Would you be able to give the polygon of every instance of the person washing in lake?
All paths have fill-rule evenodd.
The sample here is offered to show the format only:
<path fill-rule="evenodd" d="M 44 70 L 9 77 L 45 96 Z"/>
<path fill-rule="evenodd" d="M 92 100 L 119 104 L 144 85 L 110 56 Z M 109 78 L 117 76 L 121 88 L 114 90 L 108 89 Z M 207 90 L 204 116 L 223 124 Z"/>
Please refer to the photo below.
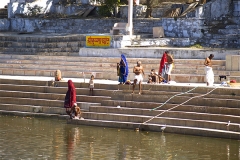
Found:
<path fill-rule="evenodd" d="M 128 72 L 128 63 L 124 54 L 122 54 L 121 57 L 120 63 L 117 63 L 119 80 L 118 79 L 119 83 L 120 84 L 125 84 L 126 80 L 127 82 Z"/>
<path fill-rule="evenodd" d="M 75 104 L 76 106 L 76 90 L 74 85 L 72 81 L 73 80 L 68 80 L 68 90 L 66 94 L 64 104 L 64 108 L 66 108 L 66 112 L 70 117 L 71 119 L 72 117 L 71 112 L 72 110 L 72 106 L 73 108 Z"/>
<path fill-rule="evenodd" d="M 89 91 L 91 96 L 93 96 L 94 82 L 94 75 L 91 75 L 91 77 L 89 81 L 89 88 L 90 90 Z"/>

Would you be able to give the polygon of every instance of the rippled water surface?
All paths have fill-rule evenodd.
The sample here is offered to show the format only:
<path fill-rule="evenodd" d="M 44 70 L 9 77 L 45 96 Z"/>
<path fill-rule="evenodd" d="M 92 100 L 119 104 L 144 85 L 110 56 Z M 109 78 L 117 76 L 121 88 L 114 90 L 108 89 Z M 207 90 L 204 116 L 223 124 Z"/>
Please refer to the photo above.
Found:
<path fill-rule="evenodd" d="M 42 118 L 19 117 L 13 116 L 0 115 L 0 159 L 8 160 L 13 159 L 47 159 L 52 160 L 56 159 L 69 160 L 73 160 L 77 159 L 82 160 L 131 160 L 129 159 L 146 160 L 156 159 L 163 160 L 194 160 L 198 159 L 205 160 L 240 160 L 240 141 L 227 139 L 211 138 L 185 135 L 171 134 L 156 132 L 136 132 L 132 130 L 126 130 L 111 128 L 95 127 L 72 125 L 66 124 L 65 120 L 50 119 Z"/>

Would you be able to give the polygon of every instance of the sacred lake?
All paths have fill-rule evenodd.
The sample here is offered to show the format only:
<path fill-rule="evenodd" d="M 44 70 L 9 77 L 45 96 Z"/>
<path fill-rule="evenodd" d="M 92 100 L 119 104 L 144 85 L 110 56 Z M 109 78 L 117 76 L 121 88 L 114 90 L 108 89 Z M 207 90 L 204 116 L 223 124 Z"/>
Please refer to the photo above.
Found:
<path fill-rule="evenodd" d="M 112 128 L 97 127 L 67 124 L 65 120 L 52 118 L 47 118 L 25 117 L 18 116 L 0 115 L 0 159 L 6 160 L 13 159 L 46 159 L 73 160 L 77 159 L 86 160 L 93 160 L 97 159 L 101 160 L 125 160 L 134 159 L 179 160 L 197 159 L 206 160 L 240 160 L 240 141 L 237 140 L 214 138 L 164 133 L 160 132 L 137 132 L 133 130 L 127 130 Z"/>

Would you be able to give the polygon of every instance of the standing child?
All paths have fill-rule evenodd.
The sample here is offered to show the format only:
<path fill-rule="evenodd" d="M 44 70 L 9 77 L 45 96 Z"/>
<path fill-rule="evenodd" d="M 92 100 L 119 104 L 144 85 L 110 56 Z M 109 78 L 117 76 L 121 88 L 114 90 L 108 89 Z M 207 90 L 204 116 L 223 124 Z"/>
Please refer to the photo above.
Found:
<path fill-rule="evenodd" d="M 89 82 L 90 95 L 94 96 L 93 95 L 94 83 L 94 76 L 92 75 L 89 81 Z"/>

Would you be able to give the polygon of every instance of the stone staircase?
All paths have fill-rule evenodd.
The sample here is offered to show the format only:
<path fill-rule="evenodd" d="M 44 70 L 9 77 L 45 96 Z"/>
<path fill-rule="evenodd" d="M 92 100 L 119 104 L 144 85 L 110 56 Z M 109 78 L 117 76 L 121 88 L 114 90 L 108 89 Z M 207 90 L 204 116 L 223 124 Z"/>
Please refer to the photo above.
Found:
<path fill-rule="evenodd" d="M 122 128 L 152 131 L 161 131 L 175 133 L 225 138 L 240 139 L 240 107 L 240 103 L 239 99 L 240 95 L 240 90 L 235 88 L 218 88 L 186 86 L 162 85 L 155 85 L 143 84 L 143 95 L 131 94 L 131 85 L 95 84 L 94 96 L 88 96 L 89 92 L 87 83 L 74 82 L 76 88 L 78 105 L 81 107 L 83 120 L 68 120 L 68 123 L 77 124 L 98 126 Z M 46 80 L 28 80 L 20 79 L 4 78 L 0 78 L 0 110 L 1 114 L 5 114 L 31 116 L 46 116 L 62 118 L 67 118 L 63 104 L 64 97 L 67 90 L 67 81 L 57 82 L 57 87 L 48 86 L 49 82 L 51 78 L 46 78 Z M 148 123 L 143 123 L 152 118 Z"/>
<path fill-rule="evenodd" d="M 0 74 L 7 75 L 43 76 L 52 76 L 55 70 L 59 69 L 63 72 L 63 76 L 73 78 L 83 78 L 92 74 L 94 74 L 97 79 L 104 79 L 117 80 L 116 71 L 116 64 L 119 60 L 120 54 L 124 53 L 128 57 L 130 73 L 129 79 L 132 80 L 134 76 L 131 71 L 137 60 L 141 60 L 145 68 L 145 72 L 148 74 L 153 67 L 157 72 L 162 54 L 165 50 L 171 50 L 176 60 L 175 66 L 172 77 L 177 82 L 183 82 L 187 83 L 191 82 L 204 83 L 204 69 L 202 65 L 203 59 L 211 53 L 215 53 L 214 62 L 215 81 L 219 83 L 218 76 L 221 75 L 230 75 L 229 78 L 240 81 L 239 73 L 235 71 L 226 71 L 225 66 L 225 58 L 226 54 L 234 55 L 239 54 L 239 50 L 218 50 L 204 49 L 200 50 L 188 48 L 137 48 L 107 49 L 81 48 L 85 46 L 85 35 L 73 34 L 40 34 L 36 33 L 32 34 L 2 33 L 0 36 L 0 54 L 1 59 L 0 70 Z M 145 80 L 147 82 L 147 76 Z"/>
<path fill-rule="evenodd" d="M 8 18 L 8 12 L 7 8 L 0 8 L 0 19 Z"/>
<path fill-rule="evenodd" d="M 0 74 L 4 75 L 21 76 L 37 76 L 54 77 L 54 73 L 58 68 L 62 73 L 62 77 L 75 78 L 89 78 L 93 74 L 96 79 L 118 80 L 118 76 L 116 74 L 116 65 L 118 61 L 119 63 L 119 58 L 111 57 L 107 58 L 107 57 L 98 58 L 100 57 L 87 57 L 65 56 L 52 56 L 30 55 L 12 55 L 0 54 Z M 204 83 L 205 74 L 204 71 L 203 60 L 197 59 L 175 59 L 175 64 L 172 76 L 172 79 L 178 83 Z M 134 74 L 132 73 L 132 69 L 138 60 L 140 60 L 144 67 L 146 75 L 144 81 L 146 82 L 148 77 L 147 76 L 152 68 L 158 71 L 159 65 L 159 59 L 147 58 L 128 58 L 129 70 L 129 75 L 128 80 L 134 80 Z M 240 81 L 239 71 L 225 71 L 225 60 L 213 60 L 214 65 L 213 67 L 215 75 L 215 82 L 220 84 L 219 75 L 231 75 L 227 77 L 234 80 Z"/>
<path fill-rule="evenodd" d="M 128 86 L 121 86 L 122 92 L 120 91 L 113 94 L 111 100 L 103 100 L 100 106 L 91 106 L 89 112 L 84 113 L 85 120 L 69 120 L 68 123 L 111 127 L 145 130 L 158 131 L 170 132 L 175 133 L 188 134 L 209 136 L 239 139 L 240 133 L 239 119 L 240 109 L 239 111 L 238 89 L 222 88 L 216 88 L 218 89 L 203 87 L 195 88 L 191 87 L 158 85 L 143 85 L 144 90 L 142 95 L 135 94 L 131 95 L 131 90 L 129 90 Z M 188 91 L 193 90 L 189 93 L 186 93 L 179 96 L 174 96 L 177 94 Z M 202 96 L 210 91 L 210 95 Z M 189 102 L 179 105 L 185 101 Z M 227 125 L 230 120 L 230 126 Z M 192 100 L 188 101 L 191 98 Z"/>
<path fill-rule="evenodd" d="M 40 33 L 30 34 L 32 33 L 9 33 L 11 34 L 6 34 L 0 35 L 0 53 L 3 54 L 15 54 L 22 55 L 20 54 L 29 55 L 36 55 L 34 54 L 43 55 L 62 55 L 67 56 L 71 55 L 75 56 L 78 55 L 79 49 L 80 48 L 85 46 L 85 35 L 73 34 L 69 35 L 59 34 L 51 34 L 51 33 L 43 35 Z"/>
<path fill-rule="evenodd" d="M 54 87 L 50 86 L 48 81 L 27 80 L 5 79 L 0 79 L 1 82 L 0 87 L 0 110 L 15 111 L 26 112 L 41 113 L 52 114 L 65 115 L 65 110 L 63 107 L 63 102 L 67 89 L 67 82 L 60 82 L 56 83 L 58 87 Z M 89 96 L 89 89 L 80 87 L 83 84 L 79 84 L 75 85 L 76 89 L 78 105 L 80 106 L 82 111 L 89 111 L 89 106 L 94 105 L 101 105 L 101 100 L 109 100 L 112 92 L 108 90 L 102 89 L 96 89 L 94 92 L 95 96 Z"/>

